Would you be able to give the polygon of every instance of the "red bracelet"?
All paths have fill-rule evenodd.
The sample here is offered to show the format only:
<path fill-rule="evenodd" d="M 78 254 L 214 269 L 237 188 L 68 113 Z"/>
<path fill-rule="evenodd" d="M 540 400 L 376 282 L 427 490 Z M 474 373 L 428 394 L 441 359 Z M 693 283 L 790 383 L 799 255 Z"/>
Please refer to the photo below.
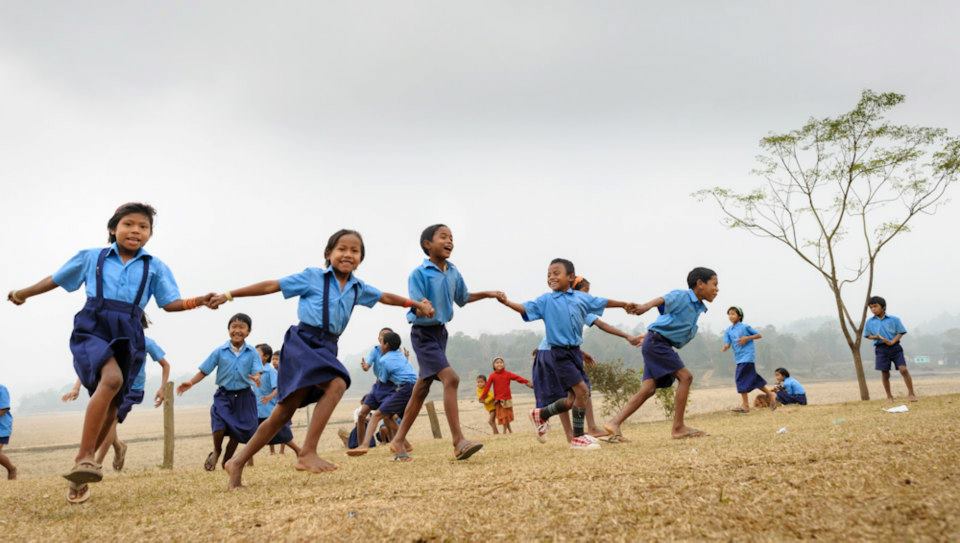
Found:
<path fill-rule="evenodd" d="M 403 306 L 404 308 L 408 308 L 413 307 L 414 303 L 412 300 L 408 299 L 404 302 Z"/>

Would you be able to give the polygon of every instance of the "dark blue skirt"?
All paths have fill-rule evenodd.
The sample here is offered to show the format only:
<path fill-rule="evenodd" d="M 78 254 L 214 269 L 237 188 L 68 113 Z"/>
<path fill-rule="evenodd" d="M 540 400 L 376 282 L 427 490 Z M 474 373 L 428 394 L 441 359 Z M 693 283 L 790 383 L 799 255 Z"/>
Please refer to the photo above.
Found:
<path fill-rule="evenodd" d="M 285 444 L 293 440 L 292 424 L 288 421 L 267 444 L 272 445 Z M 266 418 L 259 418 L 258 421 L 262 425 Z"/>
<path fill-rule="evenodd" d="M 448 332 L 443 324 L 429 326 L 413 326 L 411 330 L 411 344 L 417 357 L 419 368 L 419 379 L 423 380 L 434 379 L 439 380 L 437 373 L 450 366 L 445 353 L 448 337 Z"/>
<path fill-rule="evenodd" d="M 675 380 L 674 373 L 685 367 L 677 352 L 669 341 L 657 332 L 648 332 L 642 345 L 642 352 L 644 364 L 644 368 L 642 380 L 654 379 L 656 388 L 669 388 Z"/>
<path fill-rule="evenodd" d="M 8 445 L 9 443 L 10 436 L 4 436 L 0 437 L 0 445 Z"/>
<path fill-rule="evenodd" d="M 777 399 L 779 403 L 786 405 L 792 404 L 807 405 L 807 398 L 805 394 L 789 394 L 784 390 L 779 390 L 776 394 Z"/>
<path fill-rule="evenodd" d="M 213 403 L 210 410 L 211 416 L 211 430 L 215 433 L 222 430 L 225 435 L 242 443 L 246 443 L 256 431 L 259 421 L 257 416 L 256 399 L 254 392 L 249 388 L 232 391 L 219 387 L 213 398 Z"/>
<path fill-rule="evenodd" d="M 363 398 L 363 403 L 373 410 L 379 409 L 385 398 L 392 394 L 395 388 L 392 384 L 376 381 L 367 395 Z"/>
<path fill-rule="evenodd" d="M 131 389 L 123 398 L 117 412 L 117 423 L 123 423 L 125 419 L 132 409 L 133 406 L 142 403 L 144 396 L 144 390 L 137 390 Z"/>
<path fill-rule="evenodd" d="M 898 343 L 891 346 L 880 344 L 875 346 L 875 369 L 878 371 L 890 371 L 892 365 L 894 369 L 898 369 L 903 366 L 906 366 L 906 362 L 903 349 L 901 345 Z"/>
<path fill-rule="evenodd" d="M 532 372 L 532 378 L 536 403 L 536 407 L 542 408 L 556 401 L 567 397 L 567 391 L 562 388 L 558 379 L 551 366 L 553 357 L 551 351 L 547 350 L 538 350 L 533 363 Z"/>
<path fill-rule="evenodd" d="M 387 415 L 402 415 L 406 406 L 412 395 L 414 383 L 407 383 L 399 386 L 391 386 L 389 394 L 383 398 L 379 408 L 380 413 Z"/>
<path fill-rule="evenodd" d="M 302 407 L 317 402 L 323 394 L 323 390 L 318 387 L 339 377 L 343 379 L 349 389 L 351 382 L 349 373 L 336 357 L 338 351 L 337 336 L 325 334 L 318 328 L 302 323 L 290 327 L 285 336 L 281 353 L 281 360 L 278 376 L 278 398 L 281 403 L 297 390 L 307 388 L 309 392 L 297 407 Z"/>
<path fill-rule="evenodd" d="M 144 334 L 140 319 L 142 311 L 139 307 L 129 303 L 106 299 L 98 301 L 94 298 L 89 298 L 82 310 L 75 315 L 73 332 L 70 338 L 70 348 L 73 355 L 75 371 L 81 383 L 92 397 L 98 385 L 102 368 L 111 357 L 117 361 L 123 376 L 123 385 L 114 400 L 119 403 L 126 395 L 145 361 L 145 345 Z"/>
<path fill-rule="evenodd" d="M 751 362 L 749 363 L 740 363 L 736 365 L 736 369 L 735 380 L 738 393 L 748 393 L 755 389 L 760 389 L 766 386 L 767 382 L 760 376 L 756 373 L 755 364 Z"/>

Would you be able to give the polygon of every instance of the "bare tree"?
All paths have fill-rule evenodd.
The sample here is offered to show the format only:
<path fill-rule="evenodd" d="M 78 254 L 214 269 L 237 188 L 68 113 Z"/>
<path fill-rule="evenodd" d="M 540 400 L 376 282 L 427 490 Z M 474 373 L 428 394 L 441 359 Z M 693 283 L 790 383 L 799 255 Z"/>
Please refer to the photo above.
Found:
<path fill-rule="evenodd" d="M 721 207 L 726 225 L 783 243 L 822 277 L 833 296 L 840 326 L 853 358 L 862 400 L 869 399 L 860 351 L 867 314 L 866 300 L 871 296 L 879 253 L 899 234 L 907 232 L 917 216 L 934 214 L 945 201 L 946 190 L 956 181 L 960 170 L 960 139 L 950 137 L 945 129 L 892 124 L 884 115 L 904 100 L 903 94 L 875 93 L 866 89 L 854 109 L 835 118 L 811 119 L 801 128 L 782 134 L 772 134 L 762 139 L 758 167 L 753 173 L 765 180 L 765 185 L 745 194 L 721 187 L 702 190 L 693 195 L 700 200 L 711 199 Z"/>

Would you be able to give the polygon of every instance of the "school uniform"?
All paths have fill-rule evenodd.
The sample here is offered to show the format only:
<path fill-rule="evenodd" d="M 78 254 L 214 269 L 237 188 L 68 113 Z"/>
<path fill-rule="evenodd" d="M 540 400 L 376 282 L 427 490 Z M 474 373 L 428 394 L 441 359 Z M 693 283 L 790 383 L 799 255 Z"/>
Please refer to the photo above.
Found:
<path fill-rule="evenodd" d="M 681 348 L 694 338 L 698 330 L 697 321 L 701 313 L 705 313 L 707 309 L 704 303 L 699 300 L 692 289 L 674 290 L 664 296 L 664 303 L 658 306 L 659 316 L 649 328 L 641 348 L 644 361 L 644 369 L 642 380 L 654 379 L 657 388 L 671 387 L 675 379 L 674 373 L 685 367 L 676 350 Z"/>
<path fill-rule="evenodd" d="M 739 338 L 759 334 L 754 328 L 739 321 L 727 328 L 724 333 L 724 343 L 732 348 L 734 359 L 736 364 L 735 381 L 738 393 L 748 393 L 755 389 L 760 389 L 766 386 L 767 382 L 757 374 L 755 366 L 756 353 L 754 340 L 750 340 L 744 345 L 739 345 Z"/>
<path fill-rule="evenodd" d="M 0 384 L 0 410 L 7 409 L 6 413 L 0 416 L 0 445 L 7 445 L 12 434 L 13 417 L 11 413 L 11 400 L 8 390 L 4 385 Z"/>
<path fill-rule="evenodd" d="M 129 392 L 124 396 L 118 409 L 117 416 L 118 423 L 123 423 L 133 406 L 142 403 L 145 395 L 144 391 L 146 380 L 146 364 L 144 363 L 132 384 Z M 159 362 L 164 359 L 165 353 L 161 347 L 153 340 L 149 337 L 145 337 L 145 350 L 152 360 Z"/>
<path fill-rule="evenodd" d="M 154 297 L 158 306 L 162 307 L 180 299 L 179 289 L 169 267 L 142 248 L 124 264 L 119 255 L 117 244 L 113 243 L 107 248 L 82 250 L 52 275 L 53 282 L 71 293 L 84 284 L 87 300 L 83 308 L 76 314 L 70 344 L 75 370 L 82 384 L 91 396 L 97 388 L 102 367 L 110 358 L 114 358 L 121 369 L 123 384 L 116 397 L 121 399 L 125 397 L 145 360 L 145 343 L 141 319 L 143 310 L 150 298 Z"/>
<path fill-rule="evenodd" d="M 262 362 L 255 348 L 245 343 L 235 352 L 229 340 L 213 351 L 199 367 L 199 371 L 208 376 L 216 369 L 216 382 L 218 389 L 215 393 L 210 411 L 211 417 L 211 431 L 215 433 L 222 430 L 224 434 L 242 443 L 246 443 L 253 435 L 257 428 L 258 423 L 256 399 L 249 376 L 262 372 Z"/>
<path fill-rule="evenodd" d="M 783 388 L 776 393 L 778 402 L 785 405 L 792 404 L 807 405 L 807 399 L 804 388 L 794 377 L 787 377 L 782 384 Z"/>
<path fill-rule="evenodd" d="M 402 352 L 395 350 L 383 354 L 378 362 L 383 368 L 383 376 L 390 389 L 389 393 L 383 398 L 378 410 L 383 414 L 387 416 L 395 414 L 401 416 L 412 394 L 413 387 L 418 377 L 417 373 Z"/>
<path fill-rule="evenodd" d="M 898 335 L 905 335 L 907 331 L 902 322 L 898 317 L 886 314 L 882 318 L 874 316 L 867 320 L 864 330 L 864 337 L 877 335 L 889 341 Z M 890 371 L 891 365 L 896 369 L 906 365 L 906 361 L 900 341 L 890 347 L 880 340 L 874 340 L 875 352 L 875 370 L 880 371 Z"/>
<path fill-rule="evenodd" d="M 262 424 L 272 413 L 278 403 L 276 395 L 266 403 L 261 402 L 263 398 L 270 395 L 277 387 L 277 370 L 273 368 L 272 364 L 267 363 L 262 365 L 262 372 L 260 376 L 260 385 L 253 388 L 256 401 L 258 424 Z M 293 439 L 292 426 L 289 420 L 269 442 L 270 445 L 282 444 L 287 443 Z"/>
<path fill-rule="evenodd" d="M 407 313 L 407 320 L 413 325 L 411 331 L 411 344 L 417 356 L 420 379 L 436 379 L 439 372 L 450 366 L 445 353 L 448 337 L 445 325 L 452 320 L 454 311 L 453 304 L 463 307 L 469 299 L 469 291 L 459 270 L 451 262 L 446 261 L 446 271 L 441 271 L 439 267 L 427 258 L 423 263 L 412 271 L 408 280 L 409 297 L 413 300 L 429 299 L 434 309 L 434 317 L 418 317 L 414 308 Z"/>
<path fill-rule="evenodd" d="M 299 296 L 298 309 L 299 323 L 289 328 L 284 338 L 278 382 L 278 400 L 283 403 L 294 391 L 305 388 L 310 390 L 297 407 L 302 407 L 318 401 L 323 392 L 318 386 L 329 382 L 338 377 L 342 378 L 349 388 L 351 381 L 349 372 L 337 358 L 339 336 L 347 326 L 355 305 L 371 307 L 377 303 L 382 296 L 382 292 L 358 279 L 352 273 L 342 290 L 332 268 L 307 268 L 303 272 L 280 279 L 281 290 L 285 298 Z"/>
<path fill-rule="evenodd" d="M 564 391 L 570 390 L 576 385 L 587 380 L 583 364 L 583 355 L 581 350 L 583 325 L 587 324 L 589 315 L 594 315 L 593 320 L 605 309 L 608 302 L 606 298 L 595 297 L 583 292 L 570 289 L 564 292 L 550 292 L 523 304 L 524 312 L 522 317 L 525 322 L 544 320 L 546 341 L 550 348 L 549 355 L 543 359 L 545 368 L 554 373 L 560 388 Z"/>
<path fill-rule="evenodd" d="M 560 399 L 567 397 L 567 391 L 562 388 L 558 378 L 552 367 L 552 353 L 550 345 L 545 336 L 538 346 L 532 366 L 532 379 L 536 408 L 542 408 Z M 587 315 L 584 323 L 588 326 L 593 326 L 599 316 L 592 313 Z M 588 387 L 593 389 L 588 376 L 584 371 L 583 378 Z"/>
<path fill-rule="evenodd" d="M 363 403 L 368 406 L 371 410 L 375 410 L 379 408 L 384 398 L 390 395 L 394 388 L 388 383 L 383 370 L 383 365 L 379 363 L 381 355 L 380 346 L 374 346 L 367 356 L 367 360 L 376 379 L 369 393 L 363 397 Z"/>

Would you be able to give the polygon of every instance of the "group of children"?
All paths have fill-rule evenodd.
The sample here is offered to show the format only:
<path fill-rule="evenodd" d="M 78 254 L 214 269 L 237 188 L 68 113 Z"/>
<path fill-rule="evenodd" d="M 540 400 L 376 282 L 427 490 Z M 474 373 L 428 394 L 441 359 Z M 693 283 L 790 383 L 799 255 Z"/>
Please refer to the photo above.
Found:
<path fill-rule="evenodd" d="M 252 330 L 252 318 L 240 312 L 228 319 L 228 341 L 216 347 L 200 366 L 197 374 L 176 389 L 181 395 L 215 370 L 218 388 L 210 411 L 214 445 L 204 467 L 213 471 L 219 458 L 229 477 L 228 488 L 242 487 L 243 470 L 264 445 L 291 445 L 297 453 L 296 470 L 318 473 L 333 470 L 337 466 L 319 457 L 316 445 L 352 377 L 337 357 L 339 336 L 344 332 L 357 305 L 372 307 L 377 303 L 406 308 L 411 341 L 420 370 L 416 372 L 400 349 L 401 336 L 388 328 L 381 331 L 378 345 L 362 365 L 378 378 L 364 404 L 372 414 L 350 455 L 363 455 L 380 419 L 387 425 L 395 461 L 410 461 L 412 448 L 407 438 L 434 381 L 440 381 L 455 459 L 467 460 L 484 446 L 465 437 L 461 429 L 457 400 L 459 377 L 446 358 L 447 324 L 453 319 L 454 307 L 493 298 L 528 321 L 544 320 L 546 338 L 535 354 L 532 383 L 505 370 L 502 358 L 494 361 L 494 371 L 477 392 L 482 402 L 492 387 L 494 415 L 507 432 L 513 416 L 509 382 L 515 380 L 533 387 L 538 404 L 528 415 L 543 442 L 552 418 L 561 417 L 572 449 L 598 449 L 598 437 L 622 442 L 621 425 L 654 394 L 655 389 L 677 384 L 672 436 L 678 439 L 706 435 L 683 422 L 692 376 L 676 352 L 696 336 L 698 319 L 719 292 L 716 272 L 698 266 L 687 275 L 687 286 L 641 304 L 593 296 L 568 259 L 554 259 L 547 267 L 547 293 L 521 304 L 499 291 L 469 291 L 459 269 L 448 260 L 455 246 L 451 229 L 439 223 L 425 228 L 420 237 L 420 247 L 427 257 L 408 277 L 409 298 L 384 292 L 358 278 L 354 273 L 367 256 L 361 234 L 352 230 L 337 230 L 324 248 L 325 266 L 223 292 L 182 299 L 171 270 L 143 248 L 152 236 L 155 210 L 147 204 L 131 203 L 119 207 L 107 223 L 110 246 L 81 251 L 53 275 L 7 296 L 16 305 L 60 286 L 71 292 L 85 285 L 87 301 L 75 319 L 70 345 L 79 382 L 90 394 L 74 466 L 64 477 L 69 481 L 68 502 L 84 502 L 90 495 L 89 485 L 104 477 L 98 450 L 115 442 L 116 425 L 143 396 L 142 383 L 136 388 L 149 348 L 144 333 L 144 307 L 151 298 L 168 313 L 204 307 L 215 309 L 238 298 L 282 293 L 284 298 L 298 297 L 297 322 L 288 329 L 277 357 L 267 345 L 251 346 L 245 341 Z M 591 358 L 581 350 L 583 327 L 593 325 L 642 347 L 644 365 L 642 386 L 621 411 L 597 429 L 593 425 L 589 382 L 584 365 Z M 620 308 L 636 316 L 657 307 L 659 316 L 643 336 L 632 336 L 599 320 L 606 308 Z M 292 442 L 290 420 L 296 410 L 315 403 L 301 448 Z M 894 360 L 902 325 L 868 327 Z M 744 326 L 727 334 L 738 356 L 760 335 Z M 751 365 L 738 372 L 738 386 L 766 387 Z M 764 391 L 797 395 L 785 369 L 782 389 Z"/>

